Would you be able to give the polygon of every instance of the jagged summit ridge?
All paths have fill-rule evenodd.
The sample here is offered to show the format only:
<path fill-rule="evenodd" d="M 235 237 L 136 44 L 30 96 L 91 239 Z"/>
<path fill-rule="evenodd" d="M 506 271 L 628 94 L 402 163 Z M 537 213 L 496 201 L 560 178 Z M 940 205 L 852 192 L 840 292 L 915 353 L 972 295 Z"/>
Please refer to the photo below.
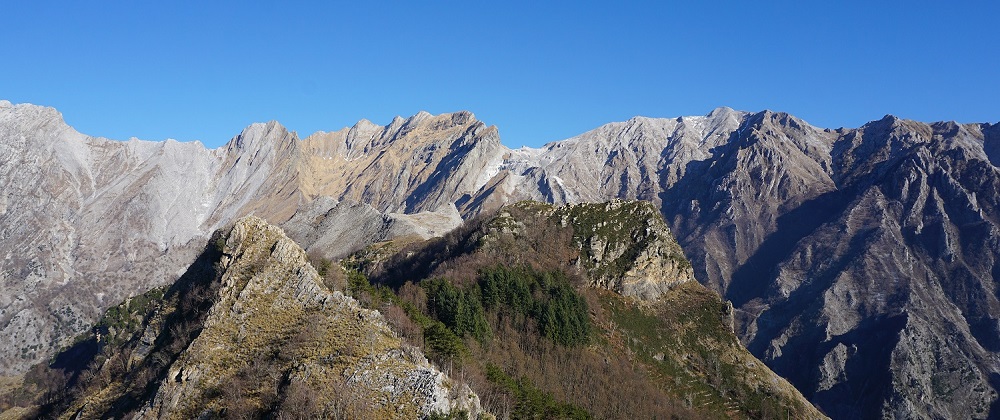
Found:
<path fill-rule="evenodd" d="M 684 249 L 697 278 L 736 304 L 738 330 L 748 347 L 835 417 L 891 415 L 901 417 L 987 417 L 997 394 L 989 378 L 996 372 L 997 323 L 996 246 L 1000 129 L 990 124 L 922 123 L 889 116 L 856 129 L 823 130 L 785 113 L 714 110 L 706 116 L 668 119 L 633 118 L 535 149 L 503 147 L 495 129 L 459 113 L 394 119 L 388 126 L 366 125 L 282 143 L 276 131 L 252 153 L 162 143 L 116 142 L 84 136 L 67 127 L 57 112 L 34 106 L 0 106 L 0 222 L 9 228 L 1 239 L 11 258 L 0 261 L 0 340 L 21 344 L 0 360 L 3 372 L 14 372 L 52 352 L 48 345 L 84 328 L 102 307 L 145 288 L 137 273 L 165 282 L 193 256 L 186 244 L 248 213 L 281 224 L 319 197 L 363 203 L 384 214 L 449 211 L 452 206 L 466 219 L 526 199 L 557 203 L 603 202 L 611 198 L 647 200 L 659 209 Z M 66 296 L 94 296 L 92 301 Z"/>
<path fill-rule="evenodd" d="M 149 288 L 172 281 L 196 255 L 198 243 L 216 229 L 244 215 L 255 214 L 276 223 L 285 223 L 300 207 L 321 196 L 365 202 L 379 212 L 417 213 L 453 209 L 454 195 L 472 192 L 485 170 L 477 167 L 478 156 L 500 154 L 502 147 L 495 132 L 474 121 L 471 114 L 413 117 L 384 139 L 385 149 L 351 161 L 342 155 L 313 153 L 318 148 L 341 147 L 308 140 L 302 141 L 277 122 L 250 125 L 224 147 L 210 150 L 197 143 L 131 141 L 121 142 L 83 135 L 69 127 L 55 109 L 20 103 L 0 108 L 0 219 L 5 229 L 1 238 L 6 255 L 0 255 L 0 341 L 17 344 L 4 349 L 0 359 L 0 374 L 13 374 L 42 359 L 86 327 L 108 305 Z M 462 144 L 468 145 L 456 154 L 451 149 Z"/>

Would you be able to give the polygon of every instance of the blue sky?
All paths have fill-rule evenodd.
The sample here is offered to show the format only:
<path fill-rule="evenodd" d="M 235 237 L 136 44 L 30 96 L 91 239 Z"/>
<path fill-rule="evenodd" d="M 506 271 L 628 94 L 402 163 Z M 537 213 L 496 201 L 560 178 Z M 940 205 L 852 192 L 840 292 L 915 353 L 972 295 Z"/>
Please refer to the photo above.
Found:
<path fill-rule="evenodd" d="M 668 117 L 705 114 L 720 105 L 751 111 L 769 109 L 789 112 L 821 127 L 856 127 L 887 114 L 924 121 L 1000 122 L 1000 2 L 990 1 L 896 1 L 570 2 L 205 2 L 71 1 L 8 2 L 0 16 L 3 37 L 0 43 L 0 99 L 54 106 L 82 133 L 113 138 L 200 140 L 212 147 L 220 146 L 252 122 L 276 120 L 303 136 L 318 130 L 333 131 L 365 118 L 384 125 L 394 116 L 471 110 L 485 123 L 498 126 L 504 143 L 511 147 L 532 146 L 577 135 L 605 123 L 635 116 Z"/>

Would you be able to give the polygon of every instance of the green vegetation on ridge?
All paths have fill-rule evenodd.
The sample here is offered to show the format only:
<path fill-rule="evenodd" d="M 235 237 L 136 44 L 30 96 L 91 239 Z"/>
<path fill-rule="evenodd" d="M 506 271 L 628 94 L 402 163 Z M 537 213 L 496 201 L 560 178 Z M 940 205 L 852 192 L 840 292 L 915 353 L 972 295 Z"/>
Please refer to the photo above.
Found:
<path fill-rule="evenodd" d="M 542 335 L 560 344 L 569 346 L 585 344 L 589 341 L 591 328 L 586 303 L 560 271 L 538 273 L 529 268 L 510 268 L 498 266 L 480 269 L 479 280 L 471 286 L 459 288 L 442 278 L 424 280 L 421 284 L 427 291 L 429 312 L 460 336 L 468 334 L 480 341 L 488 340 L 492 335 L 485 315 L 487 311 L 513 317 L 519 325 L 531 321 L 536 323 Z"/>
<path fill-rule="evenodd" d="M 372 291 L 382 295 L 377 306 L 407 341 L 420 346 L 440 365 L 449 367 L 453 377 L 463 378 L 479 394 L 486 409 L 502 417 L 565 418 L 588 416 L 599 418 L 778 418 L 821 417 L 792 387 L 774 375 L 741 346 L 731 329 L 729 307 L 718 295 L 691 281 L 674 286 L 655 302 L 639 302 L 625 296 L 587 286 L 591 275 L 619 276 L 657 235 L 663 257 L 681 260 L 680 268 L 688 264 L 661 221 L 653 208 L 645 203 L 614 202 L 557 208 L 547 204 L 524 202 L 507 207 L 494 216 L 473 221 L 444 237 L 408 247 L 382 261 L 363 261 L 373 279 Z M 625 250 L 616 261 L 605 261 L 601 270 L 587 269 L 591 256 L 583 252 L 596 235 L 607 247 Z M 444 357 L 443 349 L 455 349 L 450 357 Z"/>

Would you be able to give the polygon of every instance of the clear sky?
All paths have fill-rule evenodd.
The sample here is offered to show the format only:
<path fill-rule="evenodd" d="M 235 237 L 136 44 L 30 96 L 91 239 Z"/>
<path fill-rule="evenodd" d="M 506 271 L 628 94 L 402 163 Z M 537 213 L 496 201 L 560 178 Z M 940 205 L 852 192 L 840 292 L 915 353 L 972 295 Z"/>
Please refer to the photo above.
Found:
<path fill-rule="evenodd" d="M 303 137 L 313 132 L 337 130 L 364 118 L 379 124 L 424 110 L 435 114 L 470 109 L 485 123 L 498 126 L 503 142 L 512 148 L 568 138 L 603 124 L 636 116 L 669 117 L 706 114 L 719 105 L 750 111 L 769 109 L 789 112 L 821 127 L 856 127 L 887 114 L 924 121 L 1000 122 L 1000 1 L 892 1 L 534 2 L 407 2 L 41 1 L 6 1 L 0 13 L 0 99 L 57 107 L 71 125 L 86 134 L 114 138 L 200 140 L 212 147 L 220 146 L 252 122 L 277 120 Z"/>

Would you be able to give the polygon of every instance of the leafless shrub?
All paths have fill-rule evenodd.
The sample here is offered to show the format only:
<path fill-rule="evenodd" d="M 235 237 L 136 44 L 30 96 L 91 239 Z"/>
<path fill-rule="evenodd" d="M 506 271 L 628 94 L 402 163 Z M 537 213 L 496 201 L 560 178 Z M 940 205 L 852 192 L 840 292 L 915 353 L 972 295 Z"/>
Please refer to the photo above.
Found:
<path fill-rule="evenodd" d="M 403 309 L 395 305 L 389 305 L 381 310 L 386 320 L 395 331 L 410 345 L 418 346 L 423 343 L 423 328 L 412 320 L 410 318 Z"/>
<path fill-rule="evenodd" d="M 319 396 L 316 391 L 301 381 L 293 379 L 285 390 L 285 396 L 277 416 L 280 419 L 304 419 L 321 418 L 321 409 L 319 403 Z"/>

